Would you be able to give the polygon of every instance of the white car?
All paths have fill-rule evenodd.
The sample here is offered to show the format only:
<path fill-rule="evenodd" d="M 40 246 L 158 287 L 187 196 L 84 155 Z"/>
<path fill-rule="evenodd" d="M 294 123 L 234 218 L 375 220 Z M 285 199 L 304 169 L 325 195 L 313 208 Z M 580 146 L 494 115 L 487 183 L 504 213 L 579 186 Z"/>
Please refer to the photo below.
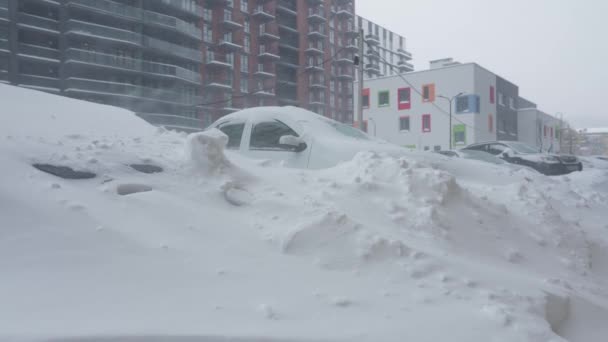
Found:
<path fill-rule="evenodd" d="M 334 166 L 341 162 L 351 160 L 358 152 L 369 151 L 395 153 L 402 153 L 403 149 L 395 145 L 375 139 L 352 127 L 324 117 L 318 114 L 297 107 L 257 107 L 236 112 L 223 117 L 212 124 L 209 128 L 217 128 L 229 137 L 226 149 L 236 151 L 250 158 L 283 162 L 286 167 L 315 169 L 326 168 Z"/>

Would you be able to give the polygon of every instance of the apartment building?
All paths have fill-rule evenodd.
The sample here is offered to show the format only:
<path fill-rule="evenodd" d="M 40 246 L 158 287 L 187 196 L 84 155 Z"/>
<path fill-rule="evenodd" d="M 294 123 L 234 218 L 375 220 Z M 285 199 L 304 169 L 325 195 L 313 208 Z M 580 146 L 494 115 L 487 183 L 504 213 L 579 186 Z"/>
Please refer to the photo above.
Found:
<path fill-rule="evenodd" d="M 538 109 L 536 104 L 521 97 L 518 100 L 518 140 L 527 144 L 538 148 L 543 151 L 558 152 L 562 150 L 560 144 L 560 135 L 564 129 L 562 120 L 546 113 Z"/>
<path fill-rule="evenodd" d="M 364 47 L 364 76 L 367 78 L 373 78 L 386 76 L 390 76 L 413 71 L 415 66 L 411 63 L 412 55 L 406 48 L 406 38 L 358 15 L 357 20 L 357 25 L 358 29 L 363 30 L 365 42 Z"/>
<path fill-rule="evenodd" d="M 196 0 L 124 0 L 120 1 L 98 0 L 0 0 L 0 82 L 42 90 L 67 96 L 131 109 L 152 123 L 187 130 L 200 127 L 197 107 L 201 102 L 201 65 L 203 57 L 200 47 L 203 35 L 200 25 L 203 11 Z"/>
<path fill-rule="evenodd" d="M 343 122 L 352 122 L 353 106 L 354 56 L 358 49 L 353 40 L 358 35 L 355 27 L 354 0 L 207 0 L 203 2 L 204 68 L 202 73 L 204 102 L 201 115 L 206 126 L 220 117 L 238 109 L 258 106 L 281 105 L 299 106 Z"/>
<path fill-rule="evenodd" d="M 364 80 L 363 101 L 363 127 L 371 134 L 405 147 L 421 150 L 439 150 L 448 149 L 450 145 L 450 131 L 452 131 L 452 147 L 459 148 L 472 143 L 493 140 L 518 140 L 518 109 L 519 87 L 492 72 L 474 63 L 461 64 L 450 59 L 443 59 L 431 62 L 429 70 L 413 72 L 398 76 L 387 76 Z M 450 128 L 450 102 L 452 98 L 453 121 Z M 354 106 L 358 107 L 358 97 L 355 97 Z"/>

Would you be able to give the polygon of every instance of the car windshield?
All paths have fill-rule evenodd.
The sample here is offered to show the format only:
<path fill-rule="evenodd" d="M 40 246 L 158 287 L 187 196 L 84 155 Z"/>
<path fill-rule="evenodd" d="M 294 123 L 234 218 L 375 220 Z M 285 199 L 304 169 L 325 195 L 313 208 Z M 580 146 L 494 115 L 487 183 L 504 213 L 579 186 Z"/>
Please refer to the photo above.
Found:
<path fill-rule="evenodd" d="M 506 145 L 508 145 L 508 147 L 519 153 L 524 154 L 531 154 L 540 153 L 538 149 L 535 148 L 524 143 L 516 142 L 510 142 Z"/>
<path fill-rule="evenodd" d="M 337 133 L 342 136 L 345 137 L 363 140 L 371 140 L 369 136 L 359 130 L 348 125 L 343 124 L 336 121 L 326 119 L 320 116 L 314 123 L 306 120 L 299 121 L 299 123 L 306 125 L 310 125 L 312 124 L 317 125 L 317 128 L 321 128 L 316 124 L 320 124 L 328 130 L 334 133 Z"/>

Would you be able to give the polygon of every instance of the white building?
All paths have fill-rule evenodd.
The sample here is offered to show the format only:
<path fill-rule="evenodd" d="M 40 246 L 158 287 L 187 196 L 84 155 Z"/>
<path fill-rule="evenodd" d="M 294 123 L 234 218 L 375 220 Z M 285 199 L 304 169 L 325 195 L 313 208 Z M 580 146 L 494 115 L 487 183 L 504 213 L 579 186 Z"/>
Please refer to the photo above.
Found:
<path fill-rule="evenodd" d="M 559 137 L 562 129 L 562 121 L 538 109 L 536 104 L 523 98 L 519 98 L 518 121 L 518 131 L 519 141 L 523 142 L 536 147 L 540 150 L 554 152 L 561 152 L 560 139 Z"/>
<path fill-rule="evenodd" d="M 364 32 L 364 49 L 365 53 L 363 58 L 365 69 L 365 78 L 374 78 L 384 76 L 396 75 L 400 73 L 410 72 L 414 70 L 413 64 L 411 64 L 412 54 L 406 50 L 406 39 L 402 36 L 360 16 L 357 16 L 357 27 Z"/>
<path fill-rule="evenodd" d="M 472 143 L 494 140 L 518 140 L 518 122 L 517 102 L 519 97 L 518 87 L 475 63 L 461 64 L 448 59 L 431 62 L 431 69 L 394 76 L 383 77 L 364 81 L 363 99 L 364 103 L 364 126 L 367 125 L 369 133 L 399 145 L 420 150 L 430 150 L 449 149 L 450 128 L 453 133 L 453 148 L 460 148 Z M 451 129 L 449 123 L 450 103 L 445 97 L 450 98 L 463 94 L 453 100 L 453 120 Z M 355 113 L 358 106 L 358 96 L 354 96 Z"/>

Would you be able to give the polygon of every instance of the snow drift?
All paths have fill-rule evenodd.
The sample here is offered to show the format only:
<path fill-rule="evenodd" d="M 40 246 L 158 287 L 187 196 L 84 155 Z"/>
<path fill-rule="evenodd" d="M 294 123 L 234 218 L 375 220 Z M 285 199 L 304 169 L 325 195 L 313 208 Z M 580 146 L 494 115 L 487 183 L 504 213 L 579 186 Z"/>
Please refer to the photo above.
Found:
<path fill-rule="evenodd" d="M 287 169 L 245 159 L 224 149 L 226 138 L 219 130 L 189 135 L 156 130 L 127 111 L 2 85 L 0 95 L 4 110 L 0 118 L 0 218 L 0 340 L 65 341 L 215 341 L 219 340 L 342 341 L 604 341 L 608 331 L 603 322 L 608 316 L 607 193 L 601 184 L 608 184 L 608 171 L 600 168 L 556 178 L 467 160 L 453 160 L 430 154 L 405 153 L 401 156 L 365 152 L 334 168 L 315 171 Z M 31 167 L 35 161 L 94 172 L 94 179 L 66 180 Z M 134 164 L 156 165 L 160 171 L 146 174 L 130 167 Z"/>

